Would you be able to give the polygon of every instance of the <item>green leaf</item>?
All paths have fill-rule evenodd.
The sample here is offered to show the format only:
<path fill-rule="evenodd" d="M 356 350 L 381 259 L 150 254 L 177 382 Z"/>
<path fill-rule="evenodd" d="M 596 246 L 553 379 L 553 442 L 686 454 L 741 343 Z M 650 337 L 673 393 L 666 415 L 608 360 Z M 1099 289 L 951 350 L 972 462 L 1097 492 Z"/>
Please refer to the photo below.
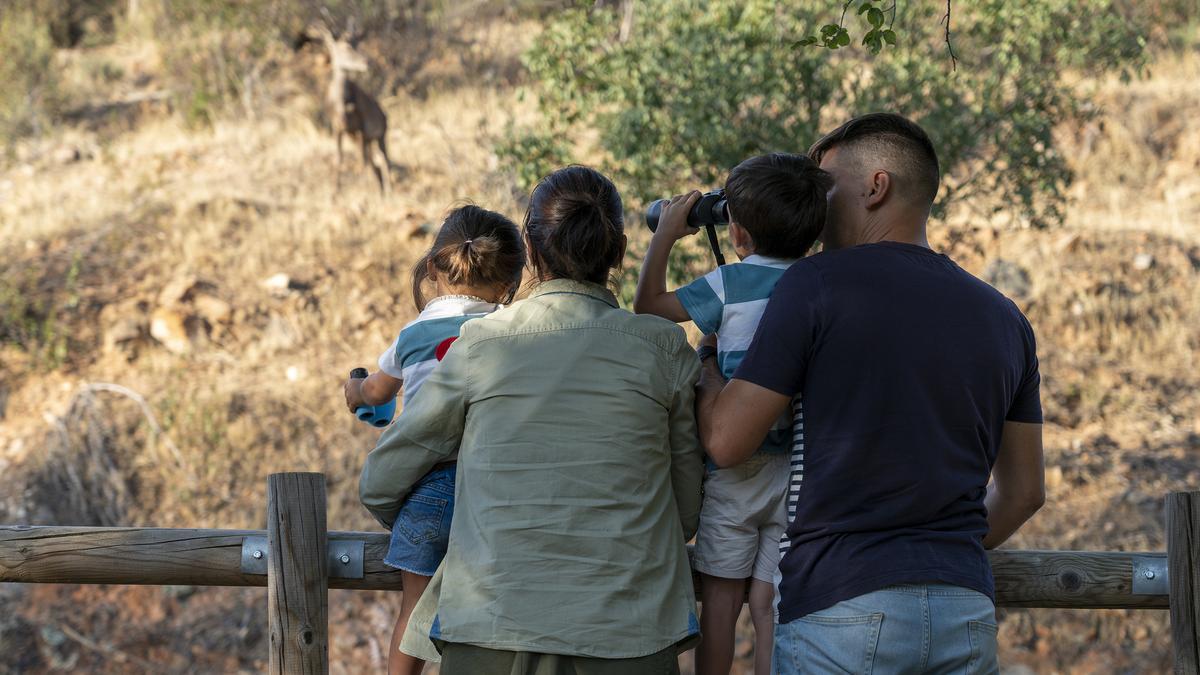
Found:
<path fill-rule="evenodd" d="M 873 27 L 878 28 L 882 26 L 884 19 L 883 11 L 875 7 L 871 7 L 867 14 L 867 20 Z"/>
<path fill-rule="evenodd" d="M 850 40 L 849 33 L 845 28 L 841 29 L 836 38 L 836 44 L 839 46 L 846 46 L 850 44 Z"/>
<path fill-rule="evenodd" d="M 892 29 L 887 29 L 882 32 L 882 38 L 887 44 L 892 45 L 896 45 L 896 34 Z"/>
<path fill-rule="evenodd" d="M 861 15 L 869 10 L 873 8 L 873 2 L 870 0 L 866 0 L 860 7 L 857 12 L 858 15 Z"/>

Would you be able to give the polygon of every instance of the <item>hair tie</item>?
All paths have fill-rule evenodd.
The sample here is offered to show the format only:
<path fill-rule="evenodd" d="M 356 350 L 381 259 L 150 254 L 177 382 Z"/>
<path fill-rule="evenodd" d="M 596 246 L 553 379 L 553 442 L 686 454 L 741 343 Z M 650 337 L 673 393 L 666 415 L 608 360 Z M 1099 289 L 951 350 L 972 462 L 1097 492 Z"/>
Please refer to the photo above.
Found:
<path fill-rule="evenodd" d="M 473 239 L 466 239 L 464 242 L 465 245 L 468 245 L 472 243 L 473 241 Z"/>

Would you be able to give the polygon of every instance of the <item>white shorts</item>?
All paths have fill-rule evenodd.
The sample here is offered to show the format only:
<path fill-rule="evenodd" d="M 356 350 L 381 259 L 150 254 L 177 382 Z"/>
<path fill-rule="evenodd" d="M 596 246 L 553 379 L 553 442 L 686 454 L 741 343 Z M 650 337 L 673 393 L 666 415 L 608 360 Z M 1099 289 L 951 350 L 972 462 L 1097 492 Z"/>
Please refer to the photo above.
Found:
<path fill-rule="evenodd" d="M 757 453 L 747 461 L 734 467 L 709 471 L 704 484 L 704 494 L 694 550 L 693 566 L 696 571 L 712 576 L 731 579 L 753 578 L 773 584 L 780 559 L 780 541 L 786 526 L 786 499 L 791 467 L 788 453 Z"/>

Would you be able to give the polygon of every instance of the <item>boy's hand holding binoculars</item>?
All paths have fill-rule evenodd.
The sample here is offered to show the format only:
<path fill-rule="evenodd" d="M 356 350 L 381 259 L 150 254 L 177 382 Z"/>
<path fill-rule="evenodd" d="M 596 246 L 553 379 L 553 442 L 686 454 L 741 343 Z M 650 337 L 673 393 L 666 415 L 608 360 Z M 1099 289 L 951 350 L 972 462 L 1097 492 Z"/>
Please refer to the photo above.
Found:
<path fill-rule="evenodd" d="M 700 228 L 688 226 L 688 215 L 701 196 L 700 191 L 694 190 L 682 195 L 676 195 L 664 204 L 659 215 L 658 225 L 652 237 L 656 239 L 660 238 L 672 245 L 680 239 L 697 233 Z"/>

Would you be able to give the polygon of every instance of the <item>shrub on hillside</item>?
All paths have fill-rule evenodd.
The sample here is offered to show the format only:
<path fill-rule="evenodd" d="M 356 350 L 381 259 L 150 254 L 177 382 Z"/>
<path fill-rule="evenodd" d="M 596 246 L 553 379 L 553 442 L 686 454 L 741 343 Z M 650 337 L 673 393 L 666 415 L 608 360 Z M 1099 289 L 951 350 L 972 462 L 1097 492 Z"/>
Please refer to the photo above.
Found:
<path fill-rule="evenodd" d="M 1114 9 L 1114 0 L 992 0 L 954 4 L 953 44 L 957 67 L 948 54 L 941 17 L 946 3 L 926 0 L 905 4 L 887 19 L 899 40 L 873 57 L 860 45 L 834 51 L 795 44 L 837 17 L 841 3 L 780 4 L 766 0 L 657 0 L 636 5 L 631 31 L 620 41 L 621 18 L 615 9 L 580 7 L 557 14 L 524 58 L 535 82 L 543 120 L 534 130 L 519 130 L 497 148 L 522 177 L 541 175 L 553 153 L 520 154 L 523 149 L 554 147 L 537 139 L 575 138 L 584 127 L 596 130 L 603 168 L 616 176 L 630 195 L 643 200 L 689 187 L 715 185 L 729 168 L 748 155 L 774 150 L 803 151 L 824 130 L 854 114 L 878 110 L 898 111 L 920 122 L 934 138 L 948 178 L 938 207 L 952 198 L 987 192 L 1030 224 L 1041 225 L 1057 221 L 1070 172 L 1056 148 L 1052 132 L 1056 125 L 1081 119 L 1090 112 L 1068 71 L 1095 73 L 1141 66 L 1144 43 L 1141 30 Z M 864 1 L 853 0 L 847 21 Z"/>
<path fill-rule="evenodd" d="M 157 33 L 172 37 L 163 41 L 164 57 L 180 109 L 191 122 L 208 123 L 232 108 L 240 114 L 255 114 L 278 93 L 271 89 L 283 63 L 295 58 L 305 41 L 302 37 L 310 23 L 321 21 L 338 34 L 351 22 L 365 39 L 362 50 L 373 66 L 368 73 L 354 76 L 366 90 L 381 97 L 395 92 L 419 66 L 436 40 L 448 37 L 430 29 L 429 23 L 442 7 L 440 2 L 380 3 L 363 0 L 272 0 L 232 3 L 225 0 L 165 0 L 157 10 Z"/>
<path fill-rule="evenodd" d="M 10 145 L 18 137 L 40 133 L 50 122 L 60 103 L 56 77 L 53 65 L 53 47 L 47 26 L 32 10 L 0 9 L 0 82 L 4 83 L 0 91 L 0 145 Z"/>
<path fill-rule="evenodd" d="M 81 44 L 95 44 L 113 37 L 115 19 L 120 9 L 126 7 L 125 0 L 32 0 L 38 14 L 48 26 L 50 36 L 55 47 L 75 47 Z"/>

